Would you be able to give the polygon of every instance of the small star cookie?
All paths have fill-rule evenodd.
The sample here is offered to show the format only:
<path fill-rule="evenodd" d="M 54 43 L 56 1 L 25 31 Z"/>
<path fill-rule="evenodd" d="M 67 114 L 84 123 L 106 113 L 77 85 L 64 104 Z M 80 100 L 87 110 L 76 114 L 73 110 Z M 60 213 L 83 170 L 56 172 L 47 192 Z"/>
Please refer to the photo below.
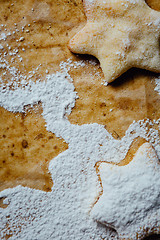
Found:
<path fill-rule="evenodd" d="M 160 45 L 159 41 L 160 37 L 160 12 L 151 9 L 145 2 L 145 0 L 84 0 L 84 7 L 87 18 L 87 23 L 84 28 L 71 39 L 69 44 L 69 48 L 73 53 L 89 54 L 94 56 L 99 59 L 101 67 L 105 76 L 105 80 L 109 83 L 113 81 L 122 74 L 132 67 L 136 67 L 160 73 Z"/>
<path fill-rule="evenodd" d="M 160 166 L 155 151 L 149 143 L 144 143 L 138 150 L 132 161 L 127 165 L 123 166 L 113 165 L 109 163 L 100 163 L 99 171 L 102 182 L 103 192 L 98 201 L 94 206 L 91 212 L 91 214 L 95 220 L 115 229 L 118 232 L 120 239 L 140 239 L 149 234 L 154 232 L 158 233 L 160 230 L 160 182 Z"/>

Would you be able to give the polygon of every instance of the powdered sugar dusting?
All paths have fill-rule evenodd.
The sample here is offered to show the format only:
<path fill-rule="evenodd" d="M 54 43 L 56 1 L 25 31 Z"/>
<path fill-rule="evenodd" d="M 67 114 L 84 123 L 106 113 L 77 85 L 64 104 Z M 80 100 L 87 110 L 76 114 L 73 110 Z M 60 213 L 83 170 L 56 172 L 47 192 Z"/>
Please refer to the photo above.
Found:
<path fill-rule="evenodd" d="M 160 96 L 160 75 L 159 77 L 155 79 L 155 82 L 156 86 L 154 90 L 158 92 Z"/>
<path fill-rule="evenodd" d="M 46 81 L 42 82 L 38 81 L 35 83 L 31 81 L 26 84 L 19 82 L 22 85 L 14 90 L 10 90 L 10 84 L 8 84 L 4 87 L 1 82 L 0 91 L 1 89 L 0 96 L 0 104 L 5 108 L 10 111 L 19 112 L 24 112 L 24 106 L 30 104 L 32 106 L 40 101 L 41 101 L 44 109 L 48 102 L 48 98 L 53 103 L 50 110 L 55 117 L 55 119 L 62 118 L 64 113 L 65 108 L 68 115 L 71 111 L 71 107 L 73 107 L 76 96 L 76 93 L 74 92 L 74 88 L 73 84 L 68 81 L 70 78 L 69 74 L 66 72 L 61 73 L 57 72 L 56 74 L 48 75 L 46 77 Z M 36 91 L 38 87 L 39 91 Z M 56 93 L 57 94 L 53 94 L 53 92 Z M 45 115 L 45 110 L 44 113 Z"/>
<path fill-rule="evenodd" d="M 54 185 L 51 193 L 47 193 L 40 191 L 19 186 L 12 189 L 7 189 L 1 192 L 0 196 L 5 198 L 4 203 L 9 204 L 6 209 L 0 209 L 1 219 L 1 238 L 4 239 L 6 235 L 11 235 L 10 239 L 30 239 L 31 235 L 33 239 L 76 239 L 94 239 L 117 239 L 117 235 L 112 231 L 99 224 L 93 220 L 89 213 L 101 189 L 99 185 L 98 178 L 94 167 L 97 161 L 105 161 L 106 159 L 113 162 L 120 162 L 125 156 L 133 140 L 139 136 L 143 137 L 154 146 L 159 157 L 160 153 L 158 131 L 152 127 L 159 124 L 159 120 L 153 123 L 149 120 L 144 120 L 137 122 L 133 122 L 127 131 L 125 136 L 120 140 L 116 140 L 107 132 L 103 126 L 96 124 L 85 125 L 79 126 L 70 124 L 65 114 L 70 114 L 75 102 L 77 96 L 70 76 L 68 70 L 73 65 L 77 66 L 82 64 L 72 63 L 69 59 L 68 63 L 61 63 L 61 71 L 51 75 L 47 75 L 45 81 L 30 82 L 26 85 L 21 83 L 20 85 L 11 90 L 1 83 L 0 92 L 0 101 L 2 106 L 11 111 L 23 111 L 26 104 L 34 104 L 41 100 L 43 111 L 43 115 L 46 121 L 46 128 L 65 140 L 69 144 L 69 148 L 50 162 L 49 169 L 52 175 Z M 115 211 L 119 211 L 118 205 Z"/>
<path fill-rule="evenodd" d="M 134 158 L 128 165 L 122 166 L 118 166 L 105 163 L 101 163 L 100 168 L 100 175 L 102 180 L 103 190 L 103 194 L 100 198 L 98 202 L 94 207 L 92 211 L 92 216 L 97 220 L 104 224 L 108 225 L 112 225 L 118 232 L 122 240 L 123 239 L 142 239 L 145 235 L 146 230 L 149 233 L 153 231 L 153 226 L 155 231 L 158 231 L 158 227 L 160 224 L 159 220 L 160 218 L 160 198 L 159 191 L 160 185 L 159 178 L 160 170 L 160 166 L 158 163 L 158 159 L 154 150 L 149 143 L 144 143 L 139 149 L 136 154 Z"/>
<path fill-rule="evenodd" d="M 24 111 L 24 106 L 28 104 L 33 105 L 39 101 L 42 101 L 43 115 L 46 121 L 46 126 L 48 130 L 53 132 L 62 137 L 69 143 L 69 150 L 61 154 L 50 163 L 50 171 L 54 180 L 54 185 L 52 193 L 45 193 L 36 190 L 20 187 L 20 186 L 13 189 L 8 189 L 2 192 L 0 197 L 5 197 L 4 202 L 10 205 L 5 209 L 1 209 L 1 217 L 2 221 L 1 230 L 1 235 L 2 239 L 7 235 L 11 235 L 11 239 L 29 239 L 31 235 L 33 239 L 59 239 L 63 238 L 75 239 L 75 235 L 78 239 L 82 239 L 85 235 L 88 239 L 91 237 L 95 239 L 98 238 L 105 233 L 105 229 L 97 225 L 93 220 L 89 218 L 88 211 L 98 190 L 97 186 L 98 184 L 93 162 L 94 158 L 95 146 L 99 146 L 98 142 L 100 142 L 104 139 L 112 137 L 105 132 L 103 127 L 96 124 L 91 125 L 86 125 L 82 127 L 71 125 L 68 121 L 65 115 L 70 113 L 71 109 L 74 105 L 76 97 L 76 93 L 70 76 L 66 67 L 70 63 L 62 63 L 61 66 L 62 71 L 51 75 L 46 75 L 46 81 L 29 82 L 25 85 L 20 82 L 20 86 L 12 90 L 8 87 L 9 83 L 4 87 L 1 82 L 0 101 L 2 106 L 11 111 Z M 113 234 L 108 232 L 107 236 Z"/>

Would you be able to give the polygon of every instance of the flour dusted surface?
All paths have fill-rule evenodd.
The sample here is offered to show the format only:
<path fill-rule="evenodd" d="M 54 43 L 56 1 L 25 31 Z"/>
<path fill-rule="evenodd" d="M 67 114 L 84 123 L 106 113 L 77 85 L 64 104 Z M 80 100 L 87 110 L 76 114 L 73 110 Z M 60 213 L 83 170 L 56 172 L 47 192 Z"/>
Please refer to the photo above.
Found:
<path fill-rule="evenodd" d="M 160 185 L 159 181 L 160 167 L 156 154 L 154 150 L 149 143 L 144 143 L 139 149 L 136 154 L 132 161 L 128 165 L 122 166 L 118 166 L 107 163 L 101 163 L 99 171 L 101 176 L 103 189 L 103 193 L 98 202 L 94 207 L 92 211 L 92 215 L 95 219 L 104 224 L 114 227 L 118 232 L 121 239 L 140 239 L 146 235 L 145 231 L 150 232 L 153 226 L 159 226 L 160 212 L 160 200 L 159 193 Z"/>
<path fill-rule="evenodd" d="M 87 240 L 112 239 L 116 240 L 118 237 L 115 232 L 96 222 L 90 214 L 94 206 L 95 202 L 101 191 L 101 187 L 99 183 L 95 168 L 96 161 L 109 161 L 115 163 L 120 162 L 126 155 L 133 140 L 139 136 L 144 138 L 153 145 L 159 158 L 160 156 L 159 137 L 157 128 L 159 124 L 159 120 L 152 122 L 148 119 L 133 123 L 128 129 L 125 135 L 121 140 L 117 140 L 112 137 L 103 126 L 97 124 L 83 125 L 81 126 L 70 124 L 67 118 L 75 104 L 76 99 L 78 96 L 74 89 L 72 79 L 69 74 L 69 68 L 83 66 L 84 62 L 72 63 L 70 60 L 60 65 L 61 71 L 54 74 L 49 74 L 48 68 L 44 71 L 46 74 L 45 80 L 41 75 L 36 82 L 30 81 L 36 79 L 41 63 L 35 70 L 28 72 L 21 72 L 16 68 L 16 64 L 24 66 L 23 53 L 28 52 L 28 40 L 27 35 L 32 32 L 31 27 L 33 23 L 21 26 L 16 23 L 9 30 L 6 25 L 0 25 L 0 67 L 1 71 L 0 86 L 0 105 L 9 111 L 18 112 L 24 112 L 28 103 L 31 107 L 41 101 L 43 110 L 43 116 L 46 122 L 46 126 L 47 130 L 55 133 L 57 137 L 62 137 L 69 144 L 69 148 L 50 162 L 49 168 L 54 183 L 52 192 L 48 193 L 20 186 L 12 189 L 6 189 L 0 193 L 0 197 L 4 198 L 3 202 L 7 205 L 7 208 L 0 208 L 0 238 L 4 240 L 7 235 L 12 239 L 27 240 L 36 239 L 40 240 L 49 239 L 62 240 L 60 239 L 79 240 Z M 130 3 L 134 4 L 141 1 L 137 0 L 127 0 L 125 8 L 127 8 Z M 116 51 L 118 59 L 123 59 L 124 56 L 122 51 Z M 124 47 L 129 47 L 130 41 L 123 41 Z M 11 40 L 16 44 L 12 46 L 6 41 Z M 115 209 L 121 218 L 118 205 Z M 86 1 L 90 4 L 96 2 L 93 0 Z M 9 76 L 9 82 L 4 80 Z M 31 12 L 36 13 L 34 7 Z M 126 220 L 130 220 L 129 215 Z"/>
<path fill-rule="evenodd" d="M 24 106 L 28 104 L 32 105 L 40 101 L 42 102 L 43 111 L 43 115 L 46 121 L 46 128 L 65 140 L 69 144 L 69 148 L 54 159 L 50 163 L 49 169 L 51 173 L 54 184 L 51 194 L 40 191 L 19 186 L 12 189 L 6 189 L 0 193 L 0 197 L 4 197 L 4 203 L 8 204 L 7 208 L 1 210 L 1 238 L 4 239 L 6 234 L 11 235 L 10 239 L 32 239 L 50 239 L 76 239 L 91 239 L 98 240 L 102 237 L 104 239 L 117 239 L 118 237 L 115 232 L 96 222 L 90 214 L 95 202 L 101 190 L 96 172 L 94 167 L 97 161 L 101 161 L 120 162 L 125 156 L 133 140 L 139 136 L 144 138 L 154 146 L 158 155 L 160 156 L 160 152 L 158 131 L 153 128 L 153 124 L 150 120 L 144 120 L 131 124 L 122 140 L 115 140 L 106 130 L 103 126 L 96 124 L 85 125 L 79 126 L 70 124 L 66 117 L 70 112 L 75 103 L 75 100 L 77 96 L 70 76 L 68 72 L 69 67 L 72 63 L 70 61 L 61 64 L 61 71 L 51 75 L 47 75 L 45 81 L 34 83 L 31 82 L 26 86 L 21 83 L 13 90 L 6 88 L 1 85 L 0 97 L 1 106 L 11 111 L 24 111 Z M 119 213 L 119 206 L 115 206 L 115 210 Z M 154 125 L 158 125 L 160 121 L 155 121 Z M 130 221 L 130 215 L 127 220 Z"/>

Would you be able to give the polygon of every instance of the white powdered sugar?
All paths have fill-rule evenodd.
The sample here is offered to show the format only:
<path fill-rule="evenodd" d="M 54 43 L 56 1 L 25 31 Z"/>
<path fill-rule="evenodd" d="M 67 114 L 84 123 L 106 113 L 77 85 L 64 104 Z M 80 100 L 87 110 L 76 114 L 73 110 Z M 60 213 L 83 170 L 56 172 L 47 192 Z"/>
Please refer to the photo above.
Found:
<path fill-rule="evenodd" d="M 1 236 L 2 240 L 8 234 L 12 235 L 10 239 L 30 239 L 31 235 L 33 239 L 75 239 L 75 235 L 79 239 L 99 238 L 106 230 L 101 225 L 100 227 L 90 218 L 88 213 L 91 205 L 98 192 L 98 183 L 96 173 L 94 167 L 95 161 L 94 156 L 97 151 L 99 144 L 107 138 L 112 138 L 103 128 L 97 124 L 90 125 L 86 125 L 82 127 L 71 125 L 68 121 L 65 115 L 71 113 L 71 108 L 75 105 L 76 94 L 71 78 L 66 67 L 69 63 L 63 63 L 61 66 L 62 71 L 51 75 L 46 75 L 46 81 L 40 82 L 30 82 L 26 85 L 19 82 L 20 86 L 11 91 L 9 87 L 9 82 L 5 88 L 1 82 L 0 101 L 1 105 L 8 110 L 16 112 L 20 111 L 24 111 L 24 106 L 30 104 L 31 106 L 41 100 L 43 111 L 43 115 L 46 121 L 46 126 L 48 130 L 54 132 L 58 136 L 63 137 L 65 141 L 69 143 L 69 149 L 51 161 L 49 169 L 54 180 L 54 185 L 52 193 L 46 193 L 28 188 L 20 187 L 5 190 L 1 192 L 0 197 L 5 197 L 4 202 L 10 205 L 5 209 L 1 209 L 1 218 L 2 222 L 1 229 Z M 110 232 L 105 235 L 113 236 Z"/>
<path fill-rule="evenodd" d="M 48 193 L 24 187 L 18 186 L 12 189 L 6 189 L 0 193 L 0 197 L 4 199 L 4 203 L 8 204 L 8 208 L 0 209 L 1 226 L 0 224 L 1 235 L 1 239 L 5 239 L 5 235 L 10 235 L 10 239 L 54 239 L 58 240 L 63 239 L 74 239 L 78 240 L 83 239 L 87 240 L 91 239 L 98 240 L 102 237 L 104 239 L 117 239 L 118 237 L 115 232 L 95 221 L 90 214 L 90 212 L 101 189 L 96 172 L 95 167 L 96 162 L 101 161 L 110 161 L 118 163 L 124 158 L 133 140 L 139 136 L 144 138 L 154 146 L 158 155 L 160 156 L 160 152 L 158 131 L 153 128 L 153 124 L 158 125 L 159 121 L 142 120 L 138 122 L 133 122 L 121 140 L 116 140 L 107 132 L 103 126 L 96 124 L 88 124 L 80 126 L 71 124 L 66 117 L 74 106 L 77 96 L 70 76 L 67 70 L 72 66 L 80 67 L 84 65 L 69 62 L 61 64 L 61 71 L 51 75 L 47 75 L 45 81 L 31 82 L 25 85 L 20 81 L 18 86 L 11 90 L 6 86 L 1 83 L 0 92 L 0 101 L 1 105 L 11 112 L 24 111 L 24 106 L 30 104 L 31 106 L 41 100 L 43 111 L 43 116 L 46 122 L 46 127 L 48 131 L 52 131 L 56 136 L 61 137 L 69 144 L 69 148 L 64 152 L 60 154 L 50 162 L 49 169 L 54 183 L 52 192 Z M 119 212 L 119 206 L 115 206 L 115 211 Z M 136 180 L 136 171 L 135 173 L 135 182 Z M 127 220 L 130 221 L 130 215 Z M 119 198 L 119 194 L 115 197 Z"/>
<path fill-rule="evenodd" d="M 40 82 L 40 81 L 35 83 L 31 81 L 26 85 L 23 84 L 18 88 L 14 90 L 10 90 L 10 86 L 8 83 L 5 88 L 2 84 L 0 87 L 1 92 L 0 95 L 0 104 L 5 108 L 10 111 L 17 112 L 23 112 L 25 105 L 31 104 L 32 106 L 40 101 L 42 102 L 45 115 L 45 105 L 47 105 L 49 100 L 52 104 L 49 110 L 49 105 L 47 108 L 54 116 L 54 121 L 57 119 L 62 119 L 65 113 L 69 114 L 71 112 L 71 108 L 74 106 L 74 102 L 76 97 L 76 93 L 74 91 L 74 85 L 65 79 L 70 79 L 69 75 L 65 72 L 61 73 L 57 72 L 56 74 L 46 76 L 46 81 Z"/>
<path fill-rule="evenodd" d="M 160 120 L 154 121 L 147 119 L 132 123 L 121 140 L 114 139 L 108 131 L 102 125 L 96 124 L 74 125 L 69 122 L 67 118 L 75 104 L 78 95 L 75 91 L 73 80 L 69 73 L 70 68 L 84 68 L 85 62 L 73 62 L 69 60 L 60 64 L 60 71 L 53 74 L 48 74 L 50 70 L 46 69 L 46 75 L 45 79 L 39 76 L 38 80 L 34 83 L 35 76 L 38 72 L 40 65 L 34 70 L 27 74 L 20 71 L 15 67 L 13 63 L 23 64 L 23 59 L 20 54 L 19 49 L 13 49 L 4 42 L 11 34 L 14 35 L 20 30 L 15 26 L 15 31 L 6 31 L 6 33 L 1 32 L 0 37 L 1 42 L 0 67 L 1 71 L 0 84 L 0 105 L 9 111 L 18 112 L 24 112 L 27 105 L 33 106 L 39 102 L 41 102 L 43 110 L 42 114 L 46 122 L 46 129 L 51 132 L 64 139 L 68 143 L 69 148 L 50 161 L 49 169 L 54 183 L 52 192 L 48 193 L 41 191 L 20 186 L 12 189 L 6 189 L 0 193 L 0 198 L 4 198 L 3 203 L 9 205 L 5 208 L 0 208 L 0 217 L 1 221 L 0 228 L 1 239 L 11 236 L 9 239 L 38 240 L 51 239 L 60 240 L 64 239 L 75 240 L 81 240 L 118 239 L 117 233 L 94 220 L 90 213 L 101 190 L 96 172 L 95 165 L 98 161 L 106 161 L 118 163 L 125 157 L 134 139 L 141 137 L 152 144 L 159 158 L 160 156 L 160 150 L 158 130 L 156 130 Z M 15 40 L 20 44 L 26 40 L 21 36 L 17 36 Z M 5 75 L 9 75 L 9 81 L 5 81 Z M 119 206 L 115 206 L 115 211 L 119 212 Z M 128 215 L 126 220 L 130 221 L 130 216 Z M 23 46 L 21 52 L 26 52 Z M 119 194 L 115 197 L 119 198 Z M 22 33 L 24 29 L 22 26 Z"/>
<path fill-rule="evenodd" d="M 160 225 L 160 196 L 159 192 L 160 186 L 159 178 L 160 170 L 160 166 L 158 159 L 154 150 L 149 143 L 144 143 L 138 150 L 135 156 L 131 162 L 127 165 L 123 166 L 118 166 L 107 163 L 102 162 L 99 169 L 102 182 L 103 189 L 103 193 L 99 200 L 94 207 L 91 213 L 94 218 L 98 221 L 108 226 L 111 226 L 116 229 L 122 239 L 140 239 L 145 236 L 145 232 L 149 232 L 152 231 L 152 227 L 158 226 Z M 156 229 L 158 232 L 158 227 Z"/>
<path fill-rule="evenodd" d="M 156 86 L 154 90 L 158 92 L 160 96 L 160 75 L 159 77 L 155 79 L 155 82 Z"/>

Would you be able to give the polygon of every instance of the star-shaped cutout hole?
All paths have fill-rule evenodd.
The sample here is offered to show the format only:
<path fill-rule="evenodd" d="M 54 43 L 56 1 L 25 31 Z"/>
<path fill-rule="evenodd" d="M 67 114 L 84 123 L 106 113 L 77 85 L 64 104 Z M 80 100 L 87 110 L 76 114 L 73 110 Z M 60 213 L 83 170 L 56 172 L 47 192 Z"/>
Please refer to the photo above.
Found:
<path fill-rule="evenodd" d="M 39 104 L 33 108 L 31 108 L 25 113 L 13 113 L 8 111 L 1 107 L 0 108 L 0 174 L 0 191 L 1 191 L 7 188 L 11 188 L 20 185 L 28 187 L 45 191 L 51 191 L 53 184 L 52 180 L 51 175 L 48 169 L 49 163 L 52 159 L 62 152 L 68 148 L 68 144 L 62 139 L 58 138 L 51 132 L 47 132 L 45 125 L 45 121 L 41 114 L 42 110 L 41 106 Z M 2 205 L 0 202 L 0 208 Z"/>
<path fill-rule="evenodd" d="M 102 183 L 103 192 L 98 201 L 94 206 L 91 212 L 91 214 L 95 220 L 109 227 L 114 228 L 118 232 L 120 239 L 140 239 L 152 233 L 158 233 L 160 228 L 160 183 L 159 179 L 160 173 L 160 167 L 157 155 L 151 145 L 146 141 L 138 150 L 130 163 L 123 166 L 119 166 L 104 162 L 100 164 L 99 169 L 100 178 Z"/>
<path fill-rule="evenodd" d="M 84 7 L 87 18 L 87 22 L 84 28 L 71 39 L 69 45 L 70 50 L 75 53 L 94 55 L 99 61 L 105 77 L 105 80 L 109 83 L 113 81 L 129 69 L 133 67 L 136 67 L 160 73 L 160 54 L 159 49 L 160 27 L 160 13 L 152 9 L 146 4 L 145 0 L 84 0 Z"/>

